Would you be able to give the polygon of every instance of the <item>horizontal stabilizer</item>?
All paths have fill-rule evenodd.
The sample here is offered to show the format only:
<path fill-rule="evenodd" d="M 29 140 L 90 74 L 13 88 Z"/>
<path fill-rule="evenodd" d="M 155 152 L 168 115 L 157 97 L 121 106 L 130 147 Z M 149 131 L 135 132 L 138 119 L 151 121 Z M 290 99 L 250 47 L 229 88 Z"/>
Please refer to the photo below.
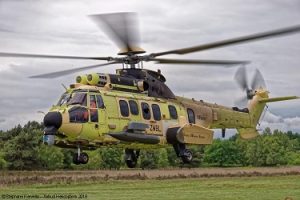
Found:
<path fill-rule="evenodd" d="M 300 97 L 296 96 L 285 96 L 287 97 L 282 97 L 268 98 L 264 98 L 259 100 L 260 103 L 277 102 L 280 101 L 292 100 L 295 99 L 299 99 Z"/>

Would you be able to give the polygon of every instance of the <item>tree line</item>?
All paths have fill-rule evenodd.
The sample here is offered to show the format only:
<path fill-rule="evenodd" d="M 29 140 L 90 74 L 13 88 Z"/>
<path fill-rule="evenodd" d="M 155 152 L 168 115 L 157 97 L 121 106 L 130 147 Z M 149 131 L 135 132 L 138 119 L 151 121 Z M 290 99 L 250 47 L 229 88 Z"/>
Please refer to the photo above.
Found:
<path fill-rule="evenodd" d="M 270 128 L 266 128 L 261 135 L 254 139 L 250 140 L 243 140 L 237 134 L 229 139 L 214 139 L 213 144 L 204 146 L 189 146 L 194 155 L 194 159 L 192 163 L 188 165 L 183 165 L 176 155 L 172 146 L 166 148 L 143 150 L 141 151 L 139 161 L 139 167 L 145 169 L 165 168 L 176 167 L 200 167 L 215 166 L 220 167 L 243 166 L 267 166 L 290 165 L 300 165 L 300 134 L 289 131 L 283 132 L 276 130 L 272 132 Z M 42 143 L 43 125 L 37 122 L 29 122 L 23 126 L 19 125 L 7 131 L 0 131 L 0 169 L 13 170 L 45 170 L 68 169 L 115 169 L 126 168 L 123 160 L 124 154 L 123 149 L 119 148 L 105 147 L 92 151 L 87 151 L 90 158 L 89 164 L 77 166 L 72 163 L 72 154 L 76 150 L 68 149 L 63 149 L 53 146 L 47 146 Z"/>

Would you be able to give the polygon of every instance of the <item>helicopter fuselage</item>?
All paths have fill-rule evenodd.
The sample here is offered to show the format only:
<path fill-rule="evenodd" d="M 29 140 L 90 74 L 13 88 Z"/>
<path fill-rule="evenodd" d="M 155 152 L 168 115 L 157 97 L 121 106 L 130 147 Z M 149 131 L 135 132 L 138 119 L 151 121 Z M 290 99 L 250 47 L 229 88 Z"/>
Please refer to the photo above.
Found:
<path fill-rule="evenodd" d="M 281 101 L 299 98 L 297 96 L 269 98 L 267 89 L 259 88 L 252 91 L 248 103 L 247 108 L 227 107 L 198 100 L 175 96 L 165 83 L 165 78 L 158 72 L 139 69 L 123 69 L 112 75 L 99 73 L 80 76 L 76 78 L 76 83 L 71 85 L 61 97 L 57 104 L 53 106 L 44 118 L 44 143 L 64 148 L 71 148 L 78 149 L 78 153 L 73 157 L 74 164 L 87 164 L 89 155 L 80 152 L 81 149 L 93 150 L 105 146 L 125 148 L 125 160 L 128 167 L 135 167 L 139 156 L 140 149 L 157 148 L 172 145 L 178 157 L 181 157 L 184 163 L 190 163 L 192 159 L 192 153 L 185 145 L 207 145 L 212 143 L 215 129 L 222 129 L 222 134 L 224 138 L 226 129 L 235 128 L 242 139 L 251 139 L 258 135 L 256 127 L 267 102 Z"/>
<path fill-rule="evenodd" d="M 132 148 L 144 148 L 156 146 L 158 147 L 178 141 L 188 144 L 211 144 L 213 137 L 213 129 L 219 128 L 224 130 L 228 128 L 246 129 L 247 128 L 255 129 L 256 123 L 252 119 L 248 110 L 241 110 L 208 103 L 191 99 L 176 96 L 176 99 L 169 99 L 150 97 L 146 94 L 140 93 L 134 93 L 111 90 L 95 86 L 79 84 L 74 84 L 62 97 L 58 104 L 51 108 L 49 112 L 56 112 L 60 113 L 62 120 L 60 126 L 55 134 L 55 145 L 63 147 L 75 148 L 79 145 L 83 148 L 92 149 L 107 145 L 112 145 L 129 146 Z M 122 134 L 126 133 L 130 123 L 145 124 L 147 127 L 139 133 L 133 133 L 122 138 Z M 169 131 L 173 128 L 179 129 L 183 129 L 181 134 L 175 136 L 171 139 Z M 142 140 L 134 137 L 145 136 Z M 119 134 L 114 136 L 114 133 Z M 154 136 L 148 138 L 147 136 Z"/>

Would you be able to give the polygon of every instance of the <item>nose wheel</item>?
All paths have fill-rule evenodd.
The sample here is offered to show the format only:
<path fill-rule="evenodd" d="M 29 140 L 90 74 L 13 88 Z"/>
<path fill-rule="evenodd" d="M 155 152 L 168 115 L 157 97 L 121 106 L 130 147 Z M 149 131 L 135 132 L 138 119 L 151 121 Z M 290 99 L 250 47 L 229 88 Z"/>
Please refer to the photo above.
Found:
<path fill-rule="evenodd" d="M 126 164 L 128 168 L 135 168 L 137 164 L 138 159 L 140 152 L 140 150 L 133 151 L 135 150 L 131 149 L 127 149 L 127 147 L 125 150 L 125 154 L 124 159 Z"/>
<path fill-rule="evenodd" d="M 78 148 L 78 152 L 73 154 L 73 163 L 77 165 L 82 164 L 87 164 L 89 160 L 89 158 L 88 154 L 84 152 L 80 152 L 80 148 Z"/>

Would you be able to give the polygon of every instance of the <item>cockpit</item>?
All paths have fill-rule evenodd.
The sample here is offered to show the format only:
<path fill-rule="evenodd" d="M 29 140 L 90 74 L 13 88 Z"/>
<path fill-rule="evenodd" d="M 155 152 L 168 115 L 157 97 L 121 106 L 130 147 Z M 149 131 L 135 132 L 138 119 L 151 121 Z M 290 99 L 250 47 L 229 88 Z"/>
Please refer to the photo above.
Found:
<path fill-rule="evenodd" d="M 87 93 L 77 92 L 73 92 L 71 95 L 71 96 L 68 102 L 67 101 L 67 105 L 76 105 L 87 106 Z"/>
<path fill-rule="evenodd" d="M 94 92 L 92 90 L 92 92 L 85 90 L 75 90 L 72 92 L 67 92 L 63 94 L 57 104 L 57 106 L 66 106 L 70 109 L 68 110 L 69 114 L 69 119 L 70 123 L 80 123 L 93 122 L 97 123 L 98 121 L 98 109 L 104 108 L 104 103 L 102 97 L 98 91 Z"/>
<path fill-rule="evenodd" d="M 62 95 L 57 104 L 57 106 L 68 105 L 74 105 L 79 104 L 83 106 L 87 106 L 87 96 L 86 92 L 83 92 L 75 91 L 71 93 L 69 93 L 67 92 Z"/>

